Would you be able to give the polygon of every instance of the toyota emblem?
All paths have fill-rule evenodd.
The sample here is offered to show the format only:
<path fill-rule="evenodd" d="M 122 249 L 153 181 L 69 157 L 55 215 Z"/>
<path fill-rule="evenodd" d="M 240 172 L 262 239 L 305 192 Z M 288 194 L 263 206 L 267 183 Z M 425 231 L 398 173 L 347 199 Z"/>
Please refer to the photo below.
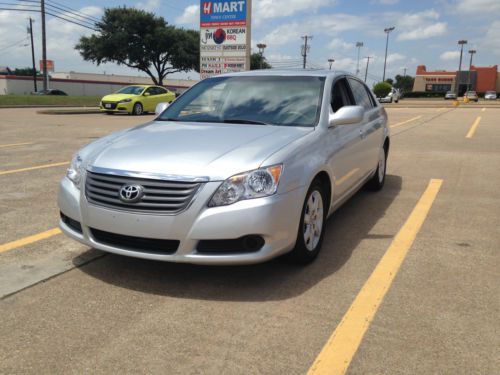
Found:
<path fill-rule="evenodd" d="M 122 202 L 129 203 L 135 203 L 139 201 L 142 197 L 144 193 L 144 190 L 142 186 L 138 185 L 125 185 L 120 188 L 119 193 L 119 197 Z"/>

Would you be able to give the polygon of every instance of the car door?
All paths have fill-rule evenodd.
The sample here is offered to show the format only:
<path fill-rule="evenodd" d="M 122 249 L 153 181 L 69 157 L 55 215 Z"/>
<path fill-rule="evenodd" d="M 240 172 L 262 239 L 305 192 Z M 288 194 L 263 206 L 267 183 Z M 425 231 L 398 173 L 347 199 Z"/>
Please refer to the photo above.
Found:
<path fill-rule="evenodd" d="M 361 169 L 364 177 L 372 173 L 377 166 L 379 154 L 382 146 L 383 136 L 383 129 L 384 119 L 381 113 L 381 108 L 376 102 L 364 83 L 354 77 L 349 77 L 348 80 L 356 104 L 362 106 L 365 110 L 364 121 L 360 128 L 361 144 L 360 156 L 362 160 L 360 160 Z"/>
<path fill-rule="evenodd" d="M 175 99 L 175 94 L 172 92 L 164 88 L 160 87 L 158 87 L 159 94 L 158 97 L 158 103 L 164 102 L 168 102 L 169 103 Z"/>
<path fill-rule="evenodd" d="M 362 159 L 359 157 L 361 140 L 360 135 L 361 124 L 352 124 L 348 125 L 339 125 L 328 128 L 327 143 L 330 149 L 329 162 L 329 166 L 334 175 L 333 204 L 338 203 L 356 187 L 361 178 L 361 167 L 360 163 Z M 355 104 L 349 85 L 345 77 L 341 77 L 332 84 L 330 110 L 332 114 L 336 112 L 343 106 Z"/>

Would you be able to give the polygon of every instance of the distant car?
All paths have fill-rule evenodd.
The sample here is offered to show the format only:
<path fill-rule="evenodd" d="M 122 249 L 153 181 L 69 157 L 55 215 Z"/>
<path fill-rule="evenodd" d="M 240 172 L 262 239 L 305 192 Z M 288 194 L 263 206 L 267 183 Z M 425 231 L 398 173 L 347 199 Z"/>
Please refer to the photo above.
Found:
<path fill-rule="evenodd" d="M 46 89 L 48 90 L 44 90 L 35 92 L 31 92 L 32 95 L 49 95 L 64 96 L 68 96 L 68 94 L 61 90 L 53 89 Z"/>
<path fill-rule="evenodd" d="M 484 96 L 485 100 L 496 100 L 497 98 L 497 93 L 494 91 L 486 91 Z"/>
<path fill-rule="evenodd" d="M 402 96 L 400 91 L 398 89 L 394 88 L 393 87 L 386 97 L 381 98 L 383 97 L 378 98 L 379 102 L 382 103 L 391 103 L 393 102 L 398 103 L 398 102 L 401 97 Z"/>
<path fill-rule="evenodd" d="M 113 94 L 107 95 L 102 98 L 99 108 L 101 111 L 109 114 L 116 113 L 127 113 L 135 115 L 140 115 L 146 112 L 154 112 L 157 105 L 161 102 L 172 102 L 175 98 L 175 93 L 168 90 L 161 86 L 145 85 L 131 85 L 123 88 Z"/>
<path fill-rule="evenodd" d="M 451 91 L 447 91 L 444 97 L 445 100 L 453 100 L 457 98 L 457 96 L 455 92 Z"/>
<path fill-rule="evenodd" d="M 469 100 L 473 101 L 478 102 L 479 99 L 477 94 L 476 91 L 466 91 L 464 95 L 464 99 L 467 98 Z"/>

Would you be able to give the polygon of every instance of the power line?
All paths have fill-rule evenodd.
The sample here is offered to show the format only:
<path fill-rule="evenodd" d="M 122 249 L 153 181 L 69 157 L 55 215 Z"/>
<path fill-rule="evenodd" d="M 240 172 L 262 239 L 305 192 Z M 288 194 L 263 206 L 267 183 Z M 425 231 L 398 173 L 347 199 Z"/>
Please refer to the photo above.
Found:
<path fill-rule="evenodd" d="M 93 27 L 87 25 L 74 21 L 68 19 L 57 15 L 47 11 L 45 11 L 45 13 L 54 17 L 65 21 L 71 23 L 75 24 L 88 29 L 95 31 L 97 31 L 97 29 Z"/>
<path fill-rule="evenodd" d="M 99 22 L 100 20 L 90 15 L 75 9 L 65 5 L 52 0 L 47 1 L 47 5 L 52 4 L 50 5 L 54 7 L 58 6 L 67 9 L 67 10 L 77 14 L 79 14 L 87 18 L 94 20 L 95 22 Z"/>
<path fill-rule="evenodd" d="M 21 11 L 36 12 L 40 12 L 40 10 L 39 9 L 35 9 L 17 8 L 7 8 L 1 7 L 0 10 L 11 11 Z"/>
<path fill-rule="evenodd" d="M 23 39 L 16 42 L 10 45 L 0 48 L 0 51 L 3 51 L 10 48 L 17 46 L 19 46 L 19 44 L 25 41 L 27 41 L 28 37 L 27 37 L 23 38 Z"/>
<path fill-rule="evenodd" d="M 82 22 L 87 23 L 93 26 L 96 22 L 91 18 L 82 16 L 72 12 L 64 10 L 64 9 L 57 7 L 54 6 L 50 4 L 46 4 L 47 7 L 55 8 L 50 10 L 60 15 L 62 14 L 65 17 L 71 18 L 79 22 Z M 62 11 L 55 10 L 58 9 Z"/>

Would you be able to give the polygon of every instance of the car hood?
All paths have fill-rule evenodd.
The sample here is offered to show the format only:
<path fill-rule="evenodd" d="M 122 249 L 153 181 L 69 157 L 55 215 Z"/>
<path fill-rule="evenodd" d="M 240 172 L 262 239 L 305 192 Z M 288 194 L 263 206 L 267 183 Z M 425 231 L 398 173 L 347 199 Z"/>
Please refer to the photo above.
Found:
<path fill-rule="evenodd" d="M 90 167 L 156 174 L 183 176 L 206 177 L 214 181 L 223 180 L 235 174 L 260 167 L 265 159 L 288 144 L 312 132 L 313 128 L 260 125 L 245 125 L 206 123 L 184 123 L 158 121 L 134 128 L 105 141 L 97 141 L 94 149 L 89 154 L 86 163 Z"/>
<path fill-rule="evenodd" d="M 102 98 L 102 101 L 106 101 L 115 102 L 126 99 L 130 98 L 134 98 L 138 96 L 137 95 L 131 94 L 109 94 L 111 95 L 107 95 Z"/>

